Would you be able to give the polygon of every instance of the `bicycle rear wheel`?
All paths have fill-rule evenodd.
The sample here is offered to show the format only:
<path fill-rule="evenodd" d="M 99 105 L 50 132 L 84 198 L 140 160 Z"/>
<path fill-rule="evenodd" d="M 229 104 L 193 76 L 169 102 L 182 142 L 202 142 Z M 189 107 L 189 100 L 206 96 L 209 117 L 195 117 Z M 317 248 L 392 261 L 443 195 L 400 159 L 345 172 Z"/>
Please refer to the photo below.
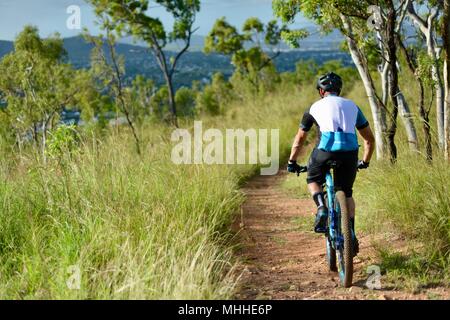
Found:
<path fill-rule="evenodd" d="M 331 210 L 329 210 L 328 223 L 328 232 L 325 239 L 326 241 L 327 263 L 330 271 L 335 272 L 339 271 L 338 270 L 337 266 L 336 251 L 331 242 L 330 236 L 330 229 L 332 225 L 332 221 Z M 325 201 L 327 205 L 327 207 L 329 207 L 328 198 L 328 194 L 325 194 Z"/>
<path fill-rule="evenodd" d="M 338 269 L 341 283 L 344 287 L 348 288 L 352 286 L 353 274 L 353 240 L 352 236 L 350 220 L 347 203 L 347 200 L 344 192 L 338 191 L 336 194 L 336 203 L 340 212 L 340 229 L 343 239 L 343 247 L 339 248 L 338 253 Z"/>
<path fill-rule="evenodd" d="M 326 239 L 327 259 L 328 266 L 330 271 L 334 272 L 338 272 L 336 256 L 336 251 L 332 246 L 331 241 L 328 234 L 327 234 Z"/>

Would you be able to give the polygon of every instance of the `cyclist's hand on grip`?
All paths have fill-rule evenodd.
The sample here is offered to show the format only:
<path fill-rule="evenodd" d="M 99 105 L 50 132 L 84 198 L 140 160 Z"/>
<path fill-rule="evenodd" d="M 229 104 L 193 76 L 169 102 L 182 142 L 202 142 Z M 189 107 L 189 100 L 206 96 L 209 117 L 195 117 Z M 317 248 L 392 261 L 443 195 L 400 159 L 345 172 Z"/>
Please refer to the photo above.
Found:
<path fill-rule="evenodd" d="M 358 167 L 357 165 L 358 170 L 368 169 L 369 167 L 369 163 L 362 160 L 361 159 L 358 163 Z"/>
<path fill-rule="evenodd" d="M 302 167 L 298 165 L 296 161 L 289 161 L 288 166 L 288 172 L 292 173 L 296 173 L 298 175 L 303 172 L 306 172 L 306 167 Z"/>
<path fill-rule="evenodd" d="M 296 161 L 289 161 L 288 163 L 288 167 L 287 169 L 289 173 L 300 173 L 298 172 L 302 169 L 301 168 L 297 163 Z"/>

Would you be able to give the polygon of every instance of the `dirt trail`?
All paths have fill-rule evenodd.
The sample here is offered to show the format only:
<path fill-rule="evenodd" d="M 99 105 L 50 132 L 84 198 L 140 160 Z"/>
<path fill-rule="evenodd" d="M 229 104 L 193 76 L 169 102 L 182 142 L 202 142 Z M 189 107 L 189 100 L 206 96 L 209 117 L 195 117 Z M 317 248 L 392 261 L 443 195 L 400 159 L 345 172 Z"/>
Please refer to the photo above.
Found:
<path fill-rule="evenodd" d="M 311 216 L 315 209 L 313 201 L 294 199 L 283 193 L 279 185 L 285 177 L 285 172 L 275 176 L 257 177 L 248 183 L 244 189 L 247 199 L 242 208 L 242 215 L 235 227 L 239 232 L 239 236 L 242 246 L 239 252 L 243 262 L 243 273 L 242 286 L 236 297 L 238 299 L 416 299 L 427 299 L 429 292 L 418 294 L 387 288 L 380 290 L 371 290 L 366 287 L 367 276 L 367 267 L 374 263 L 373 252 L 370 246 L 370 240 L 366 237 L 360 237 L 361 255 L 355 259 L 354 287 L 348 289 L 342 288 L 338 285 L 339 279 L 337 274 L 329 272 L 325 261 L 325 243 L 324 237 L 305 230 L 301 231 L 295 223 L 295 218 Z M 443 293 L 439 291 L 439 297 Z"/>

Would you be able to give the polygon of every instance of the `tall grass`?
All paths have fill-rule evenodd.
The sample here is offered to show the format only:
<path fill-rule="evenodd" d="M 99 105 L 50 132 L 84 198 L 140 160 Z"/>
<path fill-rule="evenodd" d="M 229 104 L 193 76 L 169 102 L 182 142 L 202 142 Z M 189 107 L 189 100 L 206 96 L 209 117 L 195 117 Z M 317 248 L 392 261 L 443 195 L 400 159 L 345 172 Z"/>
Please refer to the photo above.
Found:
<path fill-rule="evenodd" d="M 424 138 L 416 107 L 418 96 L 415 85 L 405 87 L 405 93 L 408 97 L 413 114 L 419 139 L 420 153 L 411 153 L 408 149 L 407 139 L 403 125 L 399 119 L 398 123 L 399 127 L 396 141 L 399 152 L 398 162 L 394 165 L 387 161 L 373 161 L 369 170 L 361 171 L 358 175 L 355 187 L 358 208 L 356 213 L 360 215 L 359 226 L 373 234 L 379 239 L 381 235 L 390 233 L 404 238 L 408 248 L 405 253 L 398 252 L 389 241 L 385 241 L 377 246 L 382 265 L 388 266 L 386 271 L 394 271 L 404 275 L 408 275 L 410 279 L 423 278 L 423 283 L 439 278 L 448 284 L 450 277 L 450 168 L 448 162 L 443 159 L 434 140 L 434 159 L 432 163 L 427 162 L 424 147 Z M 371 113 L 366 103 L 363 88 L 358 82 L 350 95 L 363 109 L 367 117 L 371 119 Z M 435 114 L 432 110 L 431 117 L 431 124 L 434 128 Z M 395 271 L 394 261 L 404 261 L 398 265 L 399 269 Z"/>
<path fill-rule="evenodd" d="M 233 217 L 243 200 L 243 196 L 239 191 L 240 182 L 255 172 L 257 166 L 240 166 L 174 165 L 170 159 L 172 146 L 170 142 L 171 129 L 163 126 L 147 125 L 140 130 L 144 142 L 143 155 L 140 159 L 135 153 L 131 136 L 124 128 L 122 133 L 108 132 L 101 137 L 91 133 L 84 133 L 78 148 L 74 153 L 64 152 L 43 162 L 32 150 L 16 153 L 2 153 L 0 175 L 0 297 L 11 299 L 225 299 L 232 296 L 239 275 L 234 272 L 235 265 L 229 240 L 229 230 Z M 302 100 L 299 93 L 281 92 L 265 98 L 251 99 L 246 102 L 230 106 L 226 116 L 206 119 L 204 127 L 233 128 L 281 128 L 282 150 L 286 150 L 297 125 Z M 78 270 L 80 275 L 80 289 L 75 288 Z M 190 129 L 193 123 L 187 120 L 183 125 Z"/>

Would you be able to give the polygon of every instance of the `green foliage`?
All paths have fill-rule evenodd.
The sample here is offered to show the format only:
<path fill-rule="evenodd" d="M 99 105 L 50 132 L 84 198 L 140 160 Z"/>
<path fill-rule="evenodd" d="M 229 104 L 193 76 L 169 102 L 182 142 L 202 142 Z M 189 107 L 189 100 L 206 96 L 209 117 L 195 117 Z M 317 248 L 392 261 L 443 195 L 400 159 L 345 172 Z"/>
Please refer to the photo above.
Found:
<path fill-rule="evenodd" d="M 196 14 L 200 9 L 200 0 L 154 0 L 155 3 L 165 8 L 168 13 L 175 19 L 171 33 L 166 31 L 162 22 L 159 18 L 148 16 L 149 0 L 137 0 L 87 0 L 94 6 L 98 16 L 107 16 L 110 18 L 103 21 L 103 27 L 108 28 L 112 27 L 121 34 L 130 34 L 147 42 L 150 47 L 159 47 L 164 48 L 168 42 L 179 40 L 187 40 L 190 35 L 192 25 Z"/>
<path fill-rule="evenodd" d="M 50 133 L 49 138 L 47 145 L 47 153 L 50 157 L 60 159 L 67 155 L 73 156 L 79 149 L 79 135 L 75 126 L 73 125 L 61 125 Z"/>
<path fill-rule="evenodd" d="M 175 98 L 179 113 L 180 116 L 186 117 L 190 117 L 195 115 L 195 106 L 197 95 L 195 91 L 191 89 L 186 87 L 181 87 L 176 93 Z"/>
<path fill-rule="evenodd" d="M 218 52 L 227 55 L 232 55 L 237 52 L 243 49 L 245 37 L 238 32 L 238 30 L 227 22 L 225 16 L 216 21 L 212 29 L 208 35 L 205 41 L 205 47 L 204 49 L 205 53 Z"/>
<path fill-rule="evenodd" d="M 244 24 L 242 28 L 242 31 L 250 36 L 248 37 L 251 38 L 251 35 L 254 34 L 259 34 L 264 32 L 264 25 L 259 19 L 255 17 L 250 17 L 252 18 L 247 19 Z"/>
<path fill-rule="evenodd" d="M 435 81 L 433 80 L 432 73 L 432 68 L 434 64 L 434 60 L 424 51 L 420 51 L 417 56 L 417 70 L 416 72 L 418 77 L 423 81 L 424 85 L 430 87 L 435 85 Z"/>
<path fill-rule="evenodd" d="M 63 108 L 76 104 L 84 94 L 89 79 L 83 71 L 75 71 L 72 66 L 61 62 L 65 54 L 62 39 L 57 35 L 44 40 L 40 38 L 37 28 L 28 26 L 16 38 L 14 51 L 3 58 L 0 63 L 0 90 L 7 105 L 4 115 L 2 125 L 6 126 L 15 134 L 17 142 L 21 144 L 25 141 L 27 136 L 31 135 L 36 143 L 39 143 L 40 136 L 47 133 L 48 129 L 56 123 Z"/>
<path fill-rule="evenodd" d="M 152 17 L 148 15 L 149 4 L 149 0 L 142 0 L 138 1 L 132 0 L 87 0 L 93 5 L 102 25 L 103 29 L 116 32 L 119 37 L 126 35 L 131 35 L 146 42 L 156 58 L 168 88 L 170 112 L 169 120 L 175 125 L 177 125 L 177 116 L 173 85 L 173 78 L 180 58 L 186 53 L 190 46 L 191 38 L 194 32 L 194 24 L 197 12 L 200 10 L 200 0 L 155 0 L 154 2 L 159 6 L 163 7 L 172 18 L 174 22 L 172 31 L 166 31 L 162 22 L 158 17 Z M 183 48 L 174 56 L 168 59 L 164 48 L 170 43 L 177 41 L 185 42 Z"/>
<path fill-rule="evenodd" d="M 152 111 L 150 107 L 151 102 L 151 98 L 153 94 L 156 89 L 153 80 L 148 79 L 141 75 L 137 75 L 133 81 L 131 86 L 127 88 L 126 93 L 126 97 L 129 102 L 130 108 L 130 113 L 133 119 L 141 125 L 146 117 L 152 116 Z"/>
<path fill-rule="evenodd" d="M 168 89 L 166 86 L 162 86 L 151 98 L 150 100 L 150 104 L 151 114 L 155 116 L 157 119 L 161 120 L 168 111 L 169 109 L 169 94 Z"/>
<path fill-rule="evenodd" d="M 297 48 L 296 49 L 300 48 L 300 40 L 306 37 L 307 37 L 308 33 L 306 31 L 302 30 L 285 30 L 281 32 L 281 38 L 289 45 L 293 48 Z"/>
<path fill-rule="evenodd" d="M 206 86 L 202 92 L 198 95 L 197 102 L 197 107 L 200 111 L 201 112 L 211 115 L 219 115 L 220 113 L 220 105 L 215 92 L 214 88 L 211 86 Z"/>
<path fill-rule="evenodd" d="M 258 94 L 262 90 L 270 90 L 270 87 L 278 80 L 274 66 L 273 61 L 280 53 L 278 50 L 271 58 L 263 46 L 275 48 L 280 42 L 281 33 L 287 30 L 285 26 L 279 27 L 276 21 L 271 21 L 265 26 L 258 18 L 250 18 L 243 24 L 243 34 L 240 34 L 236 28 L 228 23 L 225 18 L 218 19 L 213 28 L 206 39 L 205 50 L 206 53 L 215 52 L 230 55 L 232 59 L 232 63 L 236 69 L 232 79 L 234 88 L 238 89 L 242 86 L 249 86 L 249 88 L 241 88 L 245 91 L 249 91 Z"/>

